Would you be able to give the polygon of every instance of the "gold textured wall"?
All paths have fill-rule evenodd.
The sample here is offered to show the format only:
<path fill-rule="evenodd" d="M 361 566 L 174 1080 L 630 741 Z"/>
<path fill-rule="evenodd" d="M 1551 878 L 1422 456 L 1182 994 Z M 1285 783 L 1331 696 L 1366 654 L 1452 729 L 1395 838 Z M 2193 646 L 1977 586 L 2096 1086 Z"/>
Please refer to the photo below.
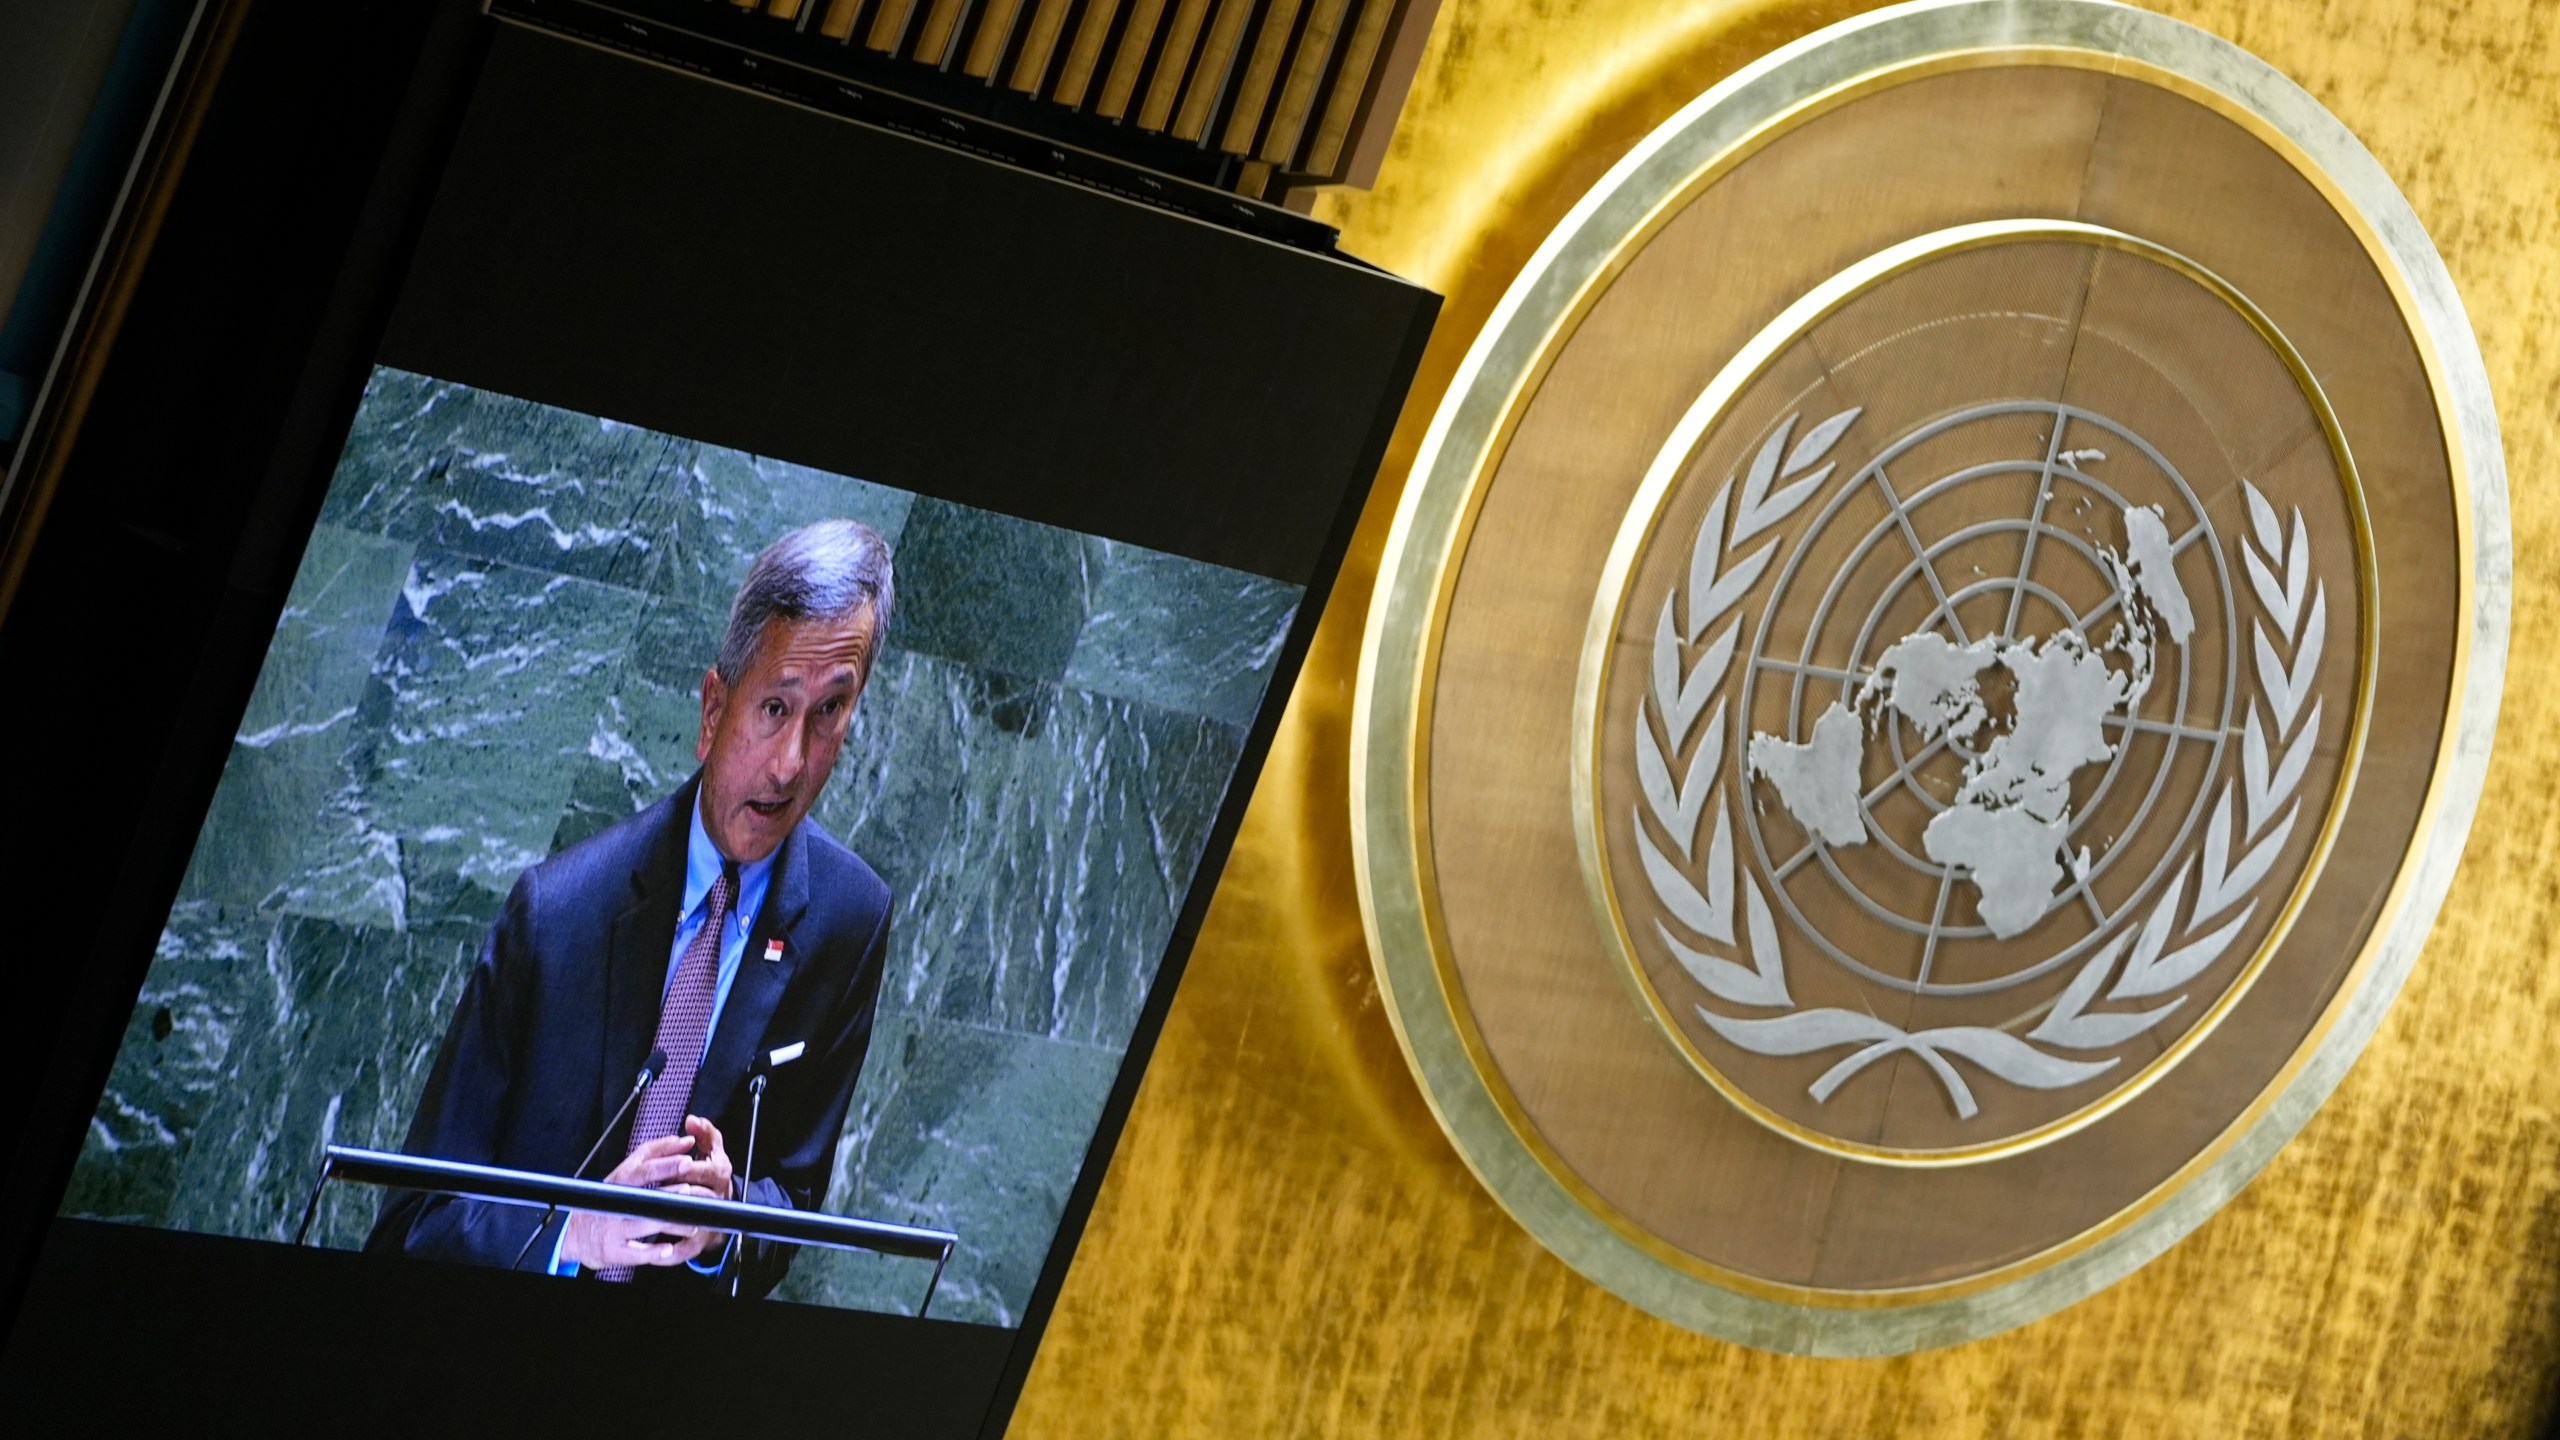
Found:
<path fill-rule="evenodd" d="M 1971 1346 L 1884 1361 L 1818 1361 L 1762 1355 L 1676 1330 L 1579 1279 L 1506 1218 L 1460 1165 L 1405 1070 L 1372 980 L 1355 902 L 1346 789 L 1352 675 L 1379 550 L 1414 447 L 1459 357 L 1531 250 L 1577 196 L 1654 123 L 1743 62 L 1865 5 L 1682 0 L 1447 0 L 1378 188 L 1322 202 L 1350 250 L 1449 295 L 1445 316 L 1298 688 L 1018 1410 L 1014 1433 L 1032 1436 L 2488 1435 L 2537 1433 L 2560 1384 L 2560 719 L 2560 476 L 2560 0 L 2205 0 L 2155 5 L 2249 48 L 2304 84 L 2375 151 L 2431 230 L 2472 313 L 2502 410 L 2515 520 L 2515 641 L 2497 753 L 2463 869 L 2414 978 L 2365 1057 L 2306 1132 L 2232 1204 L 2160 1261 L 2056 1318 Z"/>

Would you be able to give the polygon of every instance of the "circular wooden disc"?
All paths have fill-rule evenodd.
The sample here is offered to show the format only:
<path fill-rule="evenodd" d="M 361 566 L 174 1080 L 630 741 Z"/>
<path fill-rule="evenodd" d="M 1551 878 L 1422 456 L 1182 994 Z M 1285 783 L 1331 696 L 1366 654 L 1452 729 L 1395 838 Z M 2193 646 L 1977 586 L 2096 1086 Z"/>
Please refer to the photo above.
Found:
<path fill-rule="evenodd" d="M 1458 1147 L 1512 1213 L 1586 1275 L 1681 1323 L 1775 1349 L 1869 1354 L 1953 1341 L 2031 1319 L 2112 1280 L 2196 1225 L 2298 1127 L 2372 1031 L 2432 919 L 2476 796 L 2506 632 L 2503 484 L 2476 348 L 2406 205 L 2333 119 L 2242 52 L 2173 21 L 2076 0 L 1905 7 L 1812 36 L 1702 97 L 1621 163 L 1531 263 L 1459 374 L 1407 492 L 1371 621 L 1356 742 L 1365 914 L 1407 1052 Z"/>

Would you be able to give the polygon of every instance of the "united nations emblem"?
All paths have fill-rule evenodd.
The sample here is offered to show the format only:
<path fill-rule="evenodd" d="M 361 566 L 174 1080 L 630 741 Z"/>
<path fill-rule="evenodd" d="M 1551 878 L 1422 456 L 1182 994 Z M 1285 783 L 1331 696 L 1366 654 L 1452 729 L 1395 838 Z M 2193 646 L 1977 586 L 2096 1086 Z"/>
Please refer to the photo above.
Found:
<path fill-rule="evenodd" d="M 1989 1157 L 2086 1122 L 2203 1039 L 2284 931 L 2292 891 L 2313 868 L 2361 734 L 2364 505 L 2320 387 L 2272 324 L 2219 278 L 2161 248 L 2097 227 L 2000 221 L 1922 238 L 1850 270 L 1780 320 L 1674 430 L 1624 527 L 1585 652 L 1580 808 L 1602 921 L 1651 1007 L 1702 1074 L 1756 1117 L 1807 1143 L 1879 1161 Z M 2169 340 L 2211 347 L 2215 378 L 2257 402 L 2239 411 L 2150 358 Z M 1736 447 L 1729 428 L 1776 405 L 1787 413 L 1741 440 L 1730 472 L 1708 458 Z"/>
<path fill-rule="evenodd" d="M 1453 378 L 1405 487 L 1366 632 L 1351 767 L 1361 899 L 1381 989 L 1415 1074 L 1456 1149 L 1510 1214 L 1583 1275 L 1672 1322 L 1774 1351 L 1872 1355 L 1954 1343 L 2036 1319 L 2126 1275 L 2202 1223 L 2306 1123 L 2377 1029 L 2422 946 L 2478 802 L 2506 647 L 2506 509 L 2496 426 L 2477 349 L 2441 261 L 2379 166 L 2312 99 L 2236 48 L 2170 19 L 2092 0 L 1922 0 L 1847 21 L 1747 67 L 1662 124 L 1577 204 L 1516 280 Z"/>

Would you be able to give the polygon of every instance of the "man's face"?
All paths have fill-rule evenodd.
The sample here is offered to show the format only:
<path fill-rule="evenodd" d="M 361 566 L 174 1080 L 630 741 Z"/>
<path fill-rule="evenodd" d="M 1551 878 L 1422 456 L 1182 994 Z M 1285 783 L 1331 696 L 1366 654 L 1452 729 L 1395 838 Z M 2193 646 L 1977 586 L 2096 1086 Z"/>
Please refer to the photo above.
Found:
<path fill-rule="evenodd" d="M 702 685 L 702 721 L 696 754 L 703 767 L 699 799 L 704 827 L 721 852 L 732 861 L 748 865 L 769 857 L 804 817 L 825 786 L 868 675 L 872 658 L 873 608 L 867 605 L 842 620 L 768 624 L 752 657 L 732 685 L 708 670 Z"/>

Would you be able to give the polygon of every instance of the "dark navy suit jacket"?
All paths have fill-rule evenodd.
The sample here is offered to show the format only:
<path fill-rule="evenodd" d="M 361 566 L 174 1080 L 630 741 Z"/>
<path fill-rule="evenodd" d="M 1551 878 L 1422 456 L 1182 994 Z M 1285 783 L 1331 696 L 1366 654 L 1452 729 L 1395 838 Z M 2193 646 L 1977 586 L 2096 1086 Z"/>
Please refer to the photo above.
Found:
<path fill-rule="evenodd" d="M 524 871 L 491 929 L 445 1038 L 404 1146 L 406 1153 L 568 1175 L 624 1100 L 653 1043 L 676 929 L 697 776 L 664 801 Z M 870 1040 L 888 933 L 891 893 L 871 867 L 807 819 L 787 838 L 687 1104 L 721 1129 L 733 1166 L 744 1166 L 748 1129 L 747 1079 L 756 1056 L 804 1040 L 807 1052 L 774 1072 L 763 1101 L 749 1201 L 809 1210 L 823 1202 L 848 1106 Z M 366 1249 L 505 1266 L 525 1247 L 541 1211 L 391 1191 Z M 792 1247 L 749 1242 L 740 1254 L 740 1294 L 767 1294 L 791 1264 Z M 586 1178 L 602 1178 L 629 1148 L 627 1116 L 599 1152 Z M 650 1283 L 710 1283 L 682 1266 L 642 1269 L 635 1278 Z M 551 1220 L 522 1263 L 537 1270 L 549 1259 L 562 1218 Z M 775 939 L 784 942 L 779 960 L 763 958 Z"/>

